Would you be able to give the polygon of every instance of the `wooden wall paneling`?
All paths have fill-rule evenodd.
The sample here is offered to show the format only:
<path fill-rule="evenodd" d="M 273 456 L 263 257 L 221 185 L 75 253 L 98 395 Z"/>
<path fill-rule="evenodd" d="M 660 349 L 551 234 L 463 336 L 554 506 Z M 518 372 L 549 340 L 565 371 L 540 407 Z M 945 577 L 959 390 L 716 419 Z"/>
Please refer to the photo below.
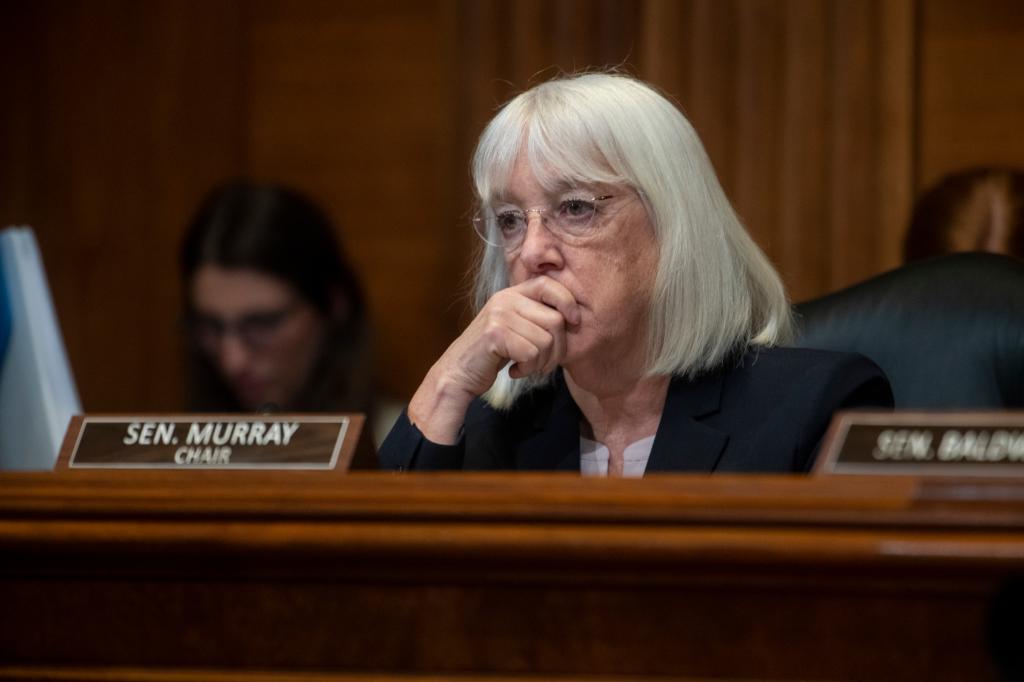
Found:
<path fill-rule="evenodd" d="M 782 272 L 795 301 L 805 299 L 853 284 L 894 265 L 908 204 L 911 169 L 912 70 L 910 52 L 913 39 L 911 2 L 838 2 L 823 4 L 791 3 L 787 15 L 786 71 L 783 110 L 783 184 L 780 190 L 784 209 L 776 229 L 783 235 Z"/>
<path fill-rule="evenodd" d="M 877 98 L 877 120 L 878 160 L 875 181 L 879 222 L 877 250 L 872 267 L 874 273 L 894 268 L 902 262 L 903 237 L 909 223 L 917 171 L 914 156 L 918 133 L 916 92 L 918 88 L 916 68 L 920 37 L 916 20 L 918 0 L 902 0 L 898 2 L 882 2 L 879 7 L 878 46 L 879 61 L 874 75 Z"/>
<path fill-rule="evenodd" d="M 151 409 L 179 409 L 183 402 L 181 362 L 183 356 L 180 317 L 181 282 L 178 273 L 178 251 L 184 230 L 198 203 L 195 198 L 223 178 L 238 173 L 243 160 L 242 137 L 238 123 L 244 115 L 243 45 L 244 13 L 239 2 L 206 3 L 200 0 L 166 0 L 152 7 L 152 17 L 145 30 L 155 45 L 155 71 L 140 86 L 140 91 L 153 99 L 150 127 L 154 171 L 152 188 L 144 200 L 153 234 L 149 262 L 159 257 L 162 262 L 147 276 L 158 281 L 153 297 L 139 302 L 138 316 L 149 314 L 148 338 L 140 339 L 144 361 L 138 371 L 148 382 L 139 401 L 120 399 L 118 408 L 145 406 Z M 156 366 L 157 377 L 147 376 L 148 367 Z M 146 228 L 129 226 L 129 230 Z"/>
<path fill-rule="evenodd" d="M 521 91 L 536 82 L 546 79 L 556 74 L 558 38 L 565 39 L 572 36 L 571 32 L 555 24 L 554 10 L 556 3 L 543 0 L 522 0 L 505 4 L 506 25 L 491 26 L 481 37 L 493 39 L 507 55 L 506 66 L 509 70 L 504 74 L 512 84 L 512 94 Z M 570 63 L 568 68 L 575 66 Z"/>
<path fill-rule="evenodd" d="M 685 55 L 686 46 L 690 43 L 689 34 L 691 23 L 688 19 L 690 8 L 690 4 L 673 0 L 647 0 L 643 3 L 640 23 L 642 39 L 639 44 L 637 59 L 639 68 L 646 79 L 668 91 L 670 86 L 676 86 L 686 77 L 687 69 Z"/>
<path fill-rule="evenodd" d="M 0 34 L 1 89 L 11 104 L 0 113 L 0 220 L 36 226 L 82 397 L 88 410 L 164 409 L 180 405 L 177 252 L 182 226 L 202 195 L 216 182 L 241 173 L 293 183 L 323 202 L 338 222 L 369 292 L 377 326 L 379 364 L 384 386 L 404 397 L 465 321 L 465 274 L 476 242 L 467 226 L 469 154 L 484 124 L 510 95 L 561 70 L 622 64 L 678 100 L 699 131 L 726 190 L 751 233 L 780 269 L 795 300 L 816 296 L 896 265 L 913 192 L 951 170 L 978 162 L 1024 165 L 1024 137 L 1018 134 L 1024 103 L 1024 10 L 1017 0 L 883 0 L 827 2 L 823 0 L 648 0 L 400 1 L 378 4 L 318 0 L 203 3 L 167 0 L 148 3 L 44 1 L 5 7 Z"/>
<path fill-rule="evenodd" d="M 19 65 L 23 97 L 13 98 L 23 110 L 15 127 L 26 139 L 3 164 L 15 179 L 0 188 L 17 210 L 3 219 L 30 223 L 36 228 L 72 364 L 86 410 L 175 408 L 180 396 L 177 260 L 177 240 L 188 211 L 183 200 L 238 159 L 232 134 L 236 99 L 233 91 L 235 10 L 234 3 L 162 2 L 146 3 L 41 2 L 18 8 L 4 32 L 31 46 L 9 63 Z"/>
<path fill-rule="evenodd" d="M 955 0 L 920 0 L 919 129 L 917 191 L 923 190 L 947 173 L 975 165 L 1010 165 L 1024 168 L 1024 136 L 1021 131 L 1024 120 L 1024 11 L 1024 4 L 1016 0 L 982 0 L 966 3 Z"/>
<path fill-rule="evenodd" d="M 622 0 L 602 0 L 595 2 L 583 0 L 525 0 L 513 3 L 490 0 L 474 2 L 464 0 L 458 3 L 460 48 L 457 66 L 465 86 L 463 90 L 473 107 L 465 112 L 473 118 L 466 120 L 467 159 L 479 133 L 501 104 L 525 89 L 558 75 L 588 69 L 622 66 L 629 69 L 640 50 L 638 36 L 640 15 L 636 4 Z"/>
<path fill-rule="evenodd" d="M 28 207 L 31 194 L 30 167 L 35 156 L 34 149 L 36 142 L 32 135 L 33 112 L 38 110 L 39 91 L 31 86 L 43 77 L 42 68 L 44 47 L 41 41 L 32 39 L 41 31 L 42 14 L 34 5 L 20 4 L 5 8 L 3 38 L 0 42 L 0 60 L 9 67 L 0 70 L 0 89 L 6 104 L 0 108 L 0 225 L 26 222 L 32 217 Z"/>
<path fill-rule="evenodd" d="M 492 17 L 499 22 L 483 28 L 481 39 L 494 39 L 505 54 L 502 66 L 496 77 L 510 81 L 512 87 L 505 97 L 562 73 L 570 73 L 588 69 L 628 65 L 633 54 L 637 15 L 636 4 L 622 0 L 521 0 L 513 3 L 498 3 Z"/>
<path fill-rule="evenodd" d="M 679 94 L 685 111 L 702 139 L 720 180 L 730 195 L 736 168 L 735 147 L 735 132 L 739 113 L 737 103 L 738 42 L 735 30 L 738 3 L 712 0 L 693 0 L 689 19 L 692 23 L 686 54 L 687 76 Z"/>
<path fill-rule="evenodd" d="M 827 114 L 828 66 L 827 5 L 822 2 L 788 2 L 785 6 L 783 24 L 783 80 L 781 94 L 781 155 L 776 189 L 780 198 L 781 210 L 774 227 L 780 249 L 775 259 L 791 296 L 798 301 L 821 291 L 821 284 L 827 276 L 827 255 L 829 247 L 827 196 L 828 162 L 827 158 L 828 122 Z"/>
<path fill-rule="evenodd" d="M 684 3 L 649 2 L 645 6 L 642 75 L 676 96 L 701 136 L 722 183 L 750 232 L 780 269 L 794 299 L 808 298 L 865 278 L 894 262 L 890 230 L 902 219 L 907 193 L 910 139 L 910 3 L 742 2 L 694 2 Z"/>
<path fill-rule="evenodd" d="M 735 172 L 730 195 L 748 231 L 774 262 L 778 264 L 780 251 L 775 223 L 782 205 L 778 185 L 782 138 L 777 133 L 782 126 L 780 94 L 783 82 L 783 58 L 778 46 L 782 44 L 784 22 L 777 3 L 772 0 L 759 0 L 751 2 L 740 2 L 737 18 L 738 66 L 736 80 L 738 113 L 733 134 L 736 139 L 733 164 Z"/>
<path fill-rule="evenodd" d="M 829 290 L 849 285 L 898 264 L 898 245 L 905 226 L 912 173 L 909 162 L 912 143 L 910 132 L 912 79 L 908 55 L 913 42 L 910 4 L 906 2 L 863 2 L 847 0 L 830 5 L 830 33 L 832 37 L 832 74 L 830 85 L 830 172 L 828 194 L 830 216 L 826 222 L 831 238 L 825 283 Z"/>
<path fill-rule="evenodd" d="M 872 189 L 875 131 L 873 112 L 878 99 L 871 96 L 877 56 L 875 34 L 878 3 L 839 0 L 830 4 L 827 31 L 830 40 L 828 64 L 830 68 L 826 95 L 831 125 L 827 149 L 830 167 L 825 190 L 828 214 L 823 223 L 829 234 L 828 251 L 821 256 L 825 270 L 824 283 L 831 289 L 863 278 L 858 275 L 871 272 L 870 266 L 864 267 L 865 261 L 872 258 L 878 225 L 874 222 L 876 197 Z"/>
<path fill-rule="evenodd" d="M 829 167 L 825 192 L 828 214 L 821 226 L 827 231 L 826 249 L 819 257 L 825 268 L 822 284 L 831 290 L 860 280 L 872 270 L 862 264 L 873 256 L 873 239 L 879 226 L 872 220 L 879 198 L 872 191 L 872 163 L 875 145 L 873 110 L 878 98 L 871 96 L 876 55 L 874 35 L 878 7 L 877 3 L 853 2 L 835 2 L 829 6 L 828 26 L 830 78 L 826 87 L 826 103 L 831 124 L 825 150 Z"/>
<path fill-rule="evenodd" d="M 458 316 L 465 225 L 452 214 L 454 187 L 464 179 L 451 177 L 454 93 L 448 45 L 453 38 L 450 3 L 409 1 L 377 4 L 322 2 L 291 3 L 269 1 L 252 5 L 248 71 L 247 170 L 257 177 L 286 182 L 304 190 L 323 203 L 337 222 L 351 259 L 366 285 L 376 330 L 376 357 L 382 386 L 393 395 L 408 398 L 427 369 L 452 338 Z"/>
<path fill-rule="evenodd" d="M 633 68 L 640 50 L 643 34 L 641 30 L 642 23 L 640 7 L 638 3 L 628 0 L 599 0 L 600 14 L 601 21 L 594 31 L 598 52 L 602 65 L 619 65 L 625 68 Z M 577 0 L 577 13 L 590 11 L 591 4 Z"/>
<path fill-rule="evenodd" d="M 562 72 L 579 71 L 585 69 L 623 67 L 628 68 L 632 62 L 637 34 L 638 20 L 637 3 L 626 0 L 557 0 L 551 4 L 553 12 L 550 19 L 552 27 L 548 37 L 554 57 L 552 63 Z"/>
<path fill-rule="evenodd" d="M 786 49 L 789 56 L 784 107 L 793 113 L 784 115 L 783 172 L 787 180 L 781 192 L 785 208 L 779 228 L 784 236 L 783 274 L 795 300 L 806 299 L 853 284 L 896 264 L 898 235 L 902 233 L 909 193 L 912 102 L 912 72 L 909 53 L 913 38 L 910 2 L 843 2 L 818 5 L 813 20 L 808 3 L 793 3 L 790 7 L 791 34 Z"/>

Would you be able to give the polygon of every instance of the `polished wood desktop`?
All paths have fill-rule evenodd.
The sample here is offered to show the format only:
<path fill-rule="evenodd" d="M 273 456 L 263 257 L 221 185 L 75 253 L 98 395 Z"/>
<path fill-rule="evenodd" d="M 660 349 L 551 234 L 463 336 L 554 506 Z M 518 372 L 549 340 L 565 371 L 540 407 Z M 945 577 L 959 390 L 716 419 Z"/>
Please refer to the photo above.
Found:
<path fill-rule="evenodd" d="M 902 477 L 656 476 L 641 480 L 598 480 L 563 474 L 414 474 L 356 473 L 346 476 L 307 473 L 68 471 L 0 474 L 0 678 L 22 680 L 430 680 L 675 679 L 698 680 L 996 680 L 987 624 L 997 591 L 1024 571 L 1024 484 Z"/>

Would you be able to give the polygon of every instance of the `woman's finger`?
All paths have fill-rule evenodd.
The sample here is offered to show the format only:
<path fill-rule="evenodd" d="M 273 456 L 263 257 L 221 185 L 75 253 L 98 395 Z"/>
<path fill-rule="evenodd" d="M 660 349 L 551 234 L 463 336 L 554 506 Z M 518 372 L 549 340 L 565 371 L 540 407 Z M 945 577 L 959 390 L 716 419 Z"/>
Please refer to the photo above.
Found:
<path fill-rule="evenodd" d="M 541 276 L 528 280 L 512 289 L 527 297 L 540 302 L 549 307 L 558 310 L 570 325 L 577 325 L 580 321 L 580 313 L 579 306 L 571 292 L 563 285 L 552 278 L 547 276 Z"/>

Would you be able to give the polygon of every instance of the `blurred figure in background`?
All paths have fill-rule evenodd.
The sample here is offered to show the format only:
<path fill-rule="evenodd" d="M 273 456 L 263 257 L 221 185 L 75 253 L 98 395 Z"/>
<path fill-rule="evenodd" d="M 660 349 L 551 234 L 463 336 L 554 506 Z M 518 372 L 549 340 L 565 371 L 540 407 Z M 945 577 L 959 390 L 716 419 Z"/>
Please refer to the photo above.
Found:
<path fill-rule="evenodd" d="M 369 326 L 363 292 L 339 245 L 334 229 L 323 211 L 301 194 L 280 186 L 235 182 L 217 189 L 204 200 L 188 228 L 180 256 L 189 351 L 188 409 L 200 411 L 250 411 L 266 408 L 288 411 L 347 411 L 369 413 L 372 407 L 372 373 L 369 358 Z"/>
<path fill-rule="evenodd" d="M 904 243 L 904 258 L 906 262 L 958 251 L 986 251 L 1024 258 L 1024 171 L 1006 168 L 982 167 L 958 172 L 946 176 L 920 196 L 915 204 L 910 226 Z"/>

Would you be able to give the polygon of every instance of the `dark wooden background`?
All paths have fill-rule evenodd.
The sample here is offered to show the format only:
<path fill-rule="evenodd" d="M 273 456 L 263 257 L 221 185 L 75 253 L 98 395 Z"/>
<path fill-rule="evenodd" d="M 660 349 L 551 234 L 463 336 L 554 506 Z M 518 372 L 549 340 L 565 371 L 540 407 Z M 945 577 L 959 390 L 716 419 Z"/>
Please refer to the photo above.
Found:
<path fill-rule="evenodd" d="M 795 300 L 822 294 L 897 265 L 904 226 L 915 192 L 947 171 L 976 163 L 1024 164 L 1024 4 L 1016 0 L 543 0 L 384 0 L 380 2 L 324 0 L 39 0 L 28 3 L 3 0 L 0 11 L 0 224 L 29 224 L 36 228 L 84 406 L 88 411 L 176 409 L 181 404 L 180 284 L 176 269 L 177 246 L 184 224 L 202 195 L 216 182 L 239 175 L 294 184 L 324 204 L 336 220 L 372 300 L 380 381 L 393 396 L 406 397 L 465 320 L 466 271 L 475 239 L 467 225 L 469 152 L 485 121 L 510 94 L 563 70 L 618 64 L 655 83 L 680 102 L 703 137 L 724 185 L 755 238 L 778 266 Z"/>

